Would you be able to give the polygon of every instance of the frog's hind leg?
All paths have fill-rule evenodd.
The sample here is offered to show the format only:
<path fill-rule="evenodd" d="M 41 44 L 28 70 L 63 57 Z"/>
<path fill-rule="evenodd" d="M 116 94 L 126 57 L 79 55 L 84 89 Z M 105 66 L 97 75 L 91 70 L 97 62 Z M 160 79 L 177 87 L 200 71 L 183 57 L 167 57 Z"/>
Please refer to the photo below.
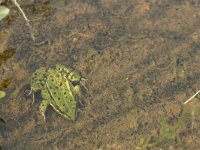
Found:
<path fill-rule="evenodd" d="M 42 100 L 42 101 L 39 106 L 39 111 L 42 116 L 43 116 L 44 120 L 45 123 L 46 121 L 45 113 L 47 108 L 47 107 L 50 103 L 49 100 Z"/>
<path fill-rule="evenodd" d="M 50 102 L 50 104 L 56 112 L 65 118 L 71 120 L 71 118 L 69 116 L 65 115 L 61 112 L 60 111 L 60 110 L 55 107 L 53 103 L 52 105 Z"/>

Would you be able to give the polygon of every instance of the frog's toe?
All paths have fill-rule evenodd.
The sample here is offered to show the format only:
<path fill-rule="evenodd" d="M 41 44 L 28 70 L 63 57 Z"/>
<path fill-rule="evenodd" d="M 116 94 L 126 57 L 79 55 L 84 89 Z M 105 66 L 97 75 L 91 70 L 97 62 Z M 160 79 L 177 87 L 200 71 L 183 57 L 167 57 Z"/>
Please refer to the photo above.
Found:
<path fill-rule="evenodd" d="M 45 123 L 46 123 L 46 117 L 44 113 L 39 111 L 36 111 L 37 114 L 40 118 L 42 116 Z"/>
<path fill-rule="evenodd" d="M 49 105 L 49 101 L 47 100 L 42 100 L 41 105 L 40 103 L 39 110 L 40 113 L 44 118 L 45 123 L 46 121 L 45 113 L 48 105 Z"/>
<path fill-rule="evenodd" d="M 33 89 L 32 88 L 29 90 L 25 90 L 26 95 L 29 96 L 33 93 Z"/>
<path fill-rule="evenodd" d="M 45 113 L 41 113 L 41 112 L 39 113 L 43 116 L 44 122 L 46 122 L 46 118 Z"/>

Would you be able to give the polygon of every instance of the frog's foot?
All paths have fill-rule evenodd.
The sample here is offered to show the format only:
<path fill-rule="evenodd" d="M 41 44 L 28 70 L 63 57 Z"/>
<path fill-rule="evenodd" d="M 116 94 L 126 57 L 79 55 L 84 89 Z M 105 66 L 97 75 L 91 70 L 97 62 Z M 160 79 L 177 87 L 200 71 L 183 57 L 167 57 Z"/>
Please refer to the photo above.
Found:
<path fill-rule="evenodd" d="M 43 117 L 45 124 L 46 122 L 46 118 L 45 114 L 40 112 L 40 113 Z"/>
<path fill-rule="evenodd" d="M 33 92 L 32 87 L 29 92 L 29 90 L 27 90 L 27 95 L 30 96 Z"/>
<path fill-rule="evenodd" d="M 35 98 L 33 89 L 32 88 L 29 90 L 24 91 L 26 92 L 27 96 L 31 96 L 29 95 L 33 94 L 32 99 L 32 106 L 34 104 Z"/>
<path fill-rule="evenodd" d="M 43 116 L 44 120 L 45 123 L 46 121 L 45 113 L 48 105 L 49 105 L 49 101 L 47 100 L 42 100 L 41 104 L 39 106 L 39 111 L 42 116 Z"/>

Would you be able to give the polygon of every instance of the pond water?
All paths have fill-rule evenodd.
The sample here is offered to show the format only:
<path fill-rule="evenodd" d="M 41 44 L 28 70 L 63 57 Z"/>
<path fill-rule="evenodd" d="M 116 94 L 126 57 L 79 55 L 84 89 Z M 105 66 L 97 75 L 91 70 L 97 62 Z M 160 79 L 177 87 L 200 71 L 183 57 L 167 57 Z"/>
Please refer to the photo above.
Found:
<path fill-rule="evenodd" d="M 33 150 L 38 149 L 164 149 L 198 149 L 200 144 L 199 136 L 200 120 L 198 113 L 200 109 L 199 94 L 194 98 L 190 104 L 182 105 L 185 101 L 200 89 L 200 69 L 199 65 L 200 59 L 200 5 L 197 0 L 111 0 L 56 0 L 29 1 L 21 0 L 19 3 L 30 21 L 32 28 L 27 27 L 26 23 L 19 11 L 11 2 L 7 4 L 11 11 L 10 17 L 0 21 L 0 54 L 6 53 L 14 49 L 13 57 L 1 57 L 0 76 L 0 85 L 6 78 L 9 82 L 6 87 L 0 86 L 0 90 L 6 91 L 7 96 L 0 101 L 0 144 L 3 149 L 29 149 Z M 76 120 L 73 122 L 62 117 L 51 107 L 47 107 L 45 123 L 39 112 L 39 106 L 42 99 L 40 92 L 35 92 L 33 104 L 33 95 L 29 95 L 30 87 L 30 79 L 33 72 L 40 67 L 51 67 L 59 63 L 72 68 L 78 71 L 85 80 L 81 88 Z M 34 35 L 35 40 L 31 39 Z"/>

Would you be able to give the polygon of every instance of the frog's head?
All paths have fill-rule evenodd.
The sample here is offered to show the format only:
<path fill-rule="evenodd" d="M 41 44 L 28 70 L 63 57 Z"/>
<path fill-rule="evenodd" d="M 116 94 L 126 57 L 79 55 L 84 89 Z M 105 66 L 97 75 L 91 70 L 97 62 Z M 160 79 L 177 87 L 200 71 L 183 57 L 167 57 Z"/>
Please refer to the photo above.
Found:
<path fill-rule="evenodd" d="M 70 72 L 70 74 L 68 75 L 68 79 L 73 82 L 79 82 L 81 80 L 81 76 L 77 73 L 74 71 Z"/>
<path fill-rule="evenodd" d="M 68 68 L 61 64 L 56 64 L 55 66 L 57 70 L 62 71 L 60 72 L 65 72 L 66 74 L 70 73 L 72 69 L 70 68 Z"/>

